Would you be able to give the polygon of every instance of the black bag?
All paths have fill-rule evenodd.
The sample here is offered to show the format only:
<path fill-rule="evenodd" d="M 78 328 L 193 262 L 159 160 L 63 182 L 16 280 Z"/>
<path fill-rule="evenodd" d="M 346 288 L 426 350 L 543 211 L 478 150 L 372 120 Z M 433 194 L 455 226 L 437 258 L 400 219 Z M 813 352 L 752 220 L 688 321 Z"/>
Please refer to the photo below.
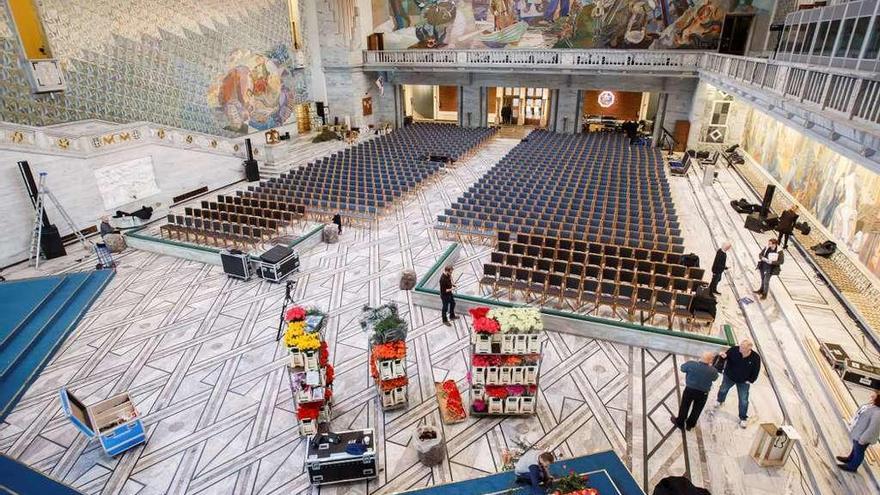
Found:
<path fill-rule="evenodd" d="M 796 228 L 804 235 L 809 235 L 811 231 L 811 226 L 806 222 L 801 222 L 803 223 L 796 224 Z"/>
<path fill-rule="evenodd" d="M 745 198 L 741 198 L 730 202 L 732 208 L 739 213 L 743 214 L 747 214 L 759 211 L 761 205 L 749 203 Z"/>
<path fill-rule="evenodd" d="M 699 256 L 694 253 L 689 253 L 682 256 L 681 260 L 681 264 L 687 267 L 699 267 Z"/>
<path fill-rule="evenodd" d="M 813 246 L 811 248 L 817 256 L 829 257 L 835 253 L 836 249 L 836 243 L 830 240 Z"/>
<path fill-rule="evenodd" d="M 681 476 L 671 476 L 663 479 L 656 485 L 652 495 L 712 495 L 708 490 L 694 486 L 690 480 Z"/>
<path fill-rule="evenodd" d="M 722 373 L 725 367 L 726 363 L 726 358 L 719 356 L 721 355 L 716 355 L 714 359 L 713 360 L 712 366 L 720 373 Z"/>

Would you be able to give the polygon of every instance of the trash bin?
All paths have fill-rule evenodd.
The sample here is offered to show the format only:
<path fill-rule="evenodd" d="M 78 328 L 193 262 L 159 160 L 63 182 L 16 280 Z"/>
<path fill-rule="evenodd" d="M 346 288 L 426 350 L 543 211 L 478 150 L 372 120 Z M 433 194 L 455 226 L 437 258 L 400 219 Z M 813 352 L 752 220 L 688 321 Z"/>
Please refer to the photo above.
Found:
<path fill-rule="evenodd" d="M 402 272 L 400 280 L 399 285 L 400 290 L 412 290 L 415 286 L 417 282 L 417 276 L 415 271 L 411 269 L 406 269 Z"/>
<path fill-rule="evenodd" d="M 444 441 L 440 429 L 433 425 L 424 425 L 417 427 L 413 444 L 414 443 L 419 461 L 426 466 L 434 466 L 442 463 L 445 453 Z"/>

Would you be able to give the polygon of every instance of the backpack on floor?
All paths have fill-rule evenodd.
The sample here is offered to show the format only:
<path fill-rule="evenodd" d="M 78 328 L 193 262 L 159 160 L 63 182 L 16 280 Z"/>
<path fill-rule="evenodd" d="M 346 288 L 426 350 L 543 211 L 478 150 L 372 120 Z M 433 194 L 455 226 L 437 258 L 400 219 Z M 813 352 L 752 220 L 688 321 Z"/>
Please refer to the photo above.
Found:
<path fill-rule="evenodd" d="M 681 260 L 681 264 L 687 267 L 699 267 L 699 256 L 694 253 L 689 253 L 682 256 Z"/>
<path fill-rule="evenodd" d="M 811 248 L 817 256 L 829 257 L 835 253 L 836 249 L 836 243 L 829 240 L 813 246 Z"/>

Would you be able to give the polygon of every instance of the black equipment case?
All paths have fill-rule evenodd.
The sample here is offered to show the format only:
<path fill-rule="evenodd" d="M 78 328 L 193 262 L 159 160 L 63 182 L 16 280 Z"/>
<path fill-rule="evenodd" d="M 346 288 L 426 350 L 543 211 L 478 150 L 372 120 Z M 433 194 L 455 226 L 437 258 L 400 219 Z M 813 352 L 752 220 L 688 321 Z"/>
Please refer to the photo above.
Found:
<path fill-rule="evenodd" d="M 258 270 L 260 277 L 273 282 L 279 282 L 291 273 L 296 272 L 299 268 L 299 258 L 297 253 L 288 247 L 281 245 L 277 245 L 272 248 L 261 255 L 258 265 Z"/>
<path fill-rule="evenodd" d="M 840 371 L 842 379 L 846 381 L 876 390 L 880 390 L 880 368 L 867 364 L 847 359 L 845 367 Z"/>
<path fill-rule="evenodd" d="M 373 429 L 364 429 L 325 434 L 318 434 L 310 438 L 305 465 L 311 482 L 315 485 L 321 485 L 370 479 L 377 477 L 375 438 Z"/>

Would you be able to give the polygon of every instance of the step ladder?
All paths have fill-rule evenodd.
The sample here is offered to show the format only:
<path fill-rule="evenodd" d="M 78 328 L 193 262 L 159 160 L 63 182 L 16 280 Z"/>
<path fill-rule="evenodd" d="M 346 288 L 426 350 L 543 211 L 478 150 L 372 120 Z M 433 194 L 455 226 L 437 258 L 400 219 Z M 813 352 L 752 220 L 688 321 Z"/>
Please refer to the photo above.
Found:
<path fill-rule="evenodd" d="M 47 172 L 40 172 L 37 190 L 37 198 L 35 206 L 35 213 L 29 255 L 29 265 L 38 268 L 41 257 L 41 240 L 46 200 L 48 199 L 54 206 L 64 221 L 86 250 L 90 250 L 92 245 L 85 237 L 75 225 L 71 218 L 54 195 L 46 185 Z"/>

